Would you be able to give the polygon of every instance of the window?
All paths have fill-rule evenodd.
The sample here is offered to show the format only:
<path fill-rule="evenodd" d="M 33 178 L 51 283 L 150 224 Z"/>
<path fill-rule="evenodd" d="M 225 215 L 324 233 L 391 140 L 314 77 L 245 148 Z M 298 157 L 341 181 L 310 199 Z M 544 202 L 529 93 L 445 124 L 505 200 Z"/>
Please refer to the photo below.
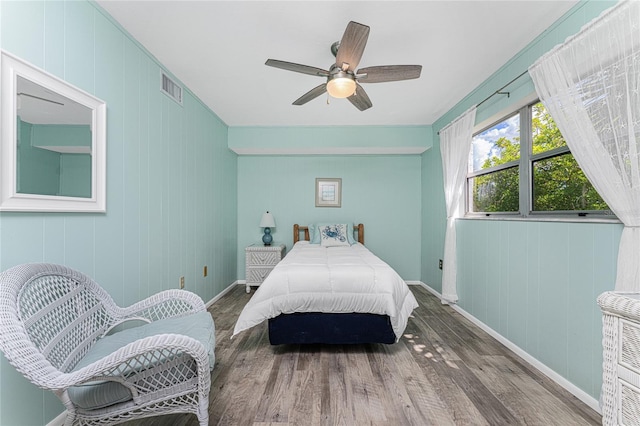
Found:
<path fill-rule="evenodd" d="M 514 114 L 473 137 L 469 161 L 469 173 L 468 185 L 471 194 L 469 206 L 469 211 L 476 212 L 519 212 L 519 174 L 520 152 L 520 114 Z"/>
<path fill-rule="evenodd" d="M 558 128 L 542 103 L 538 102 L 524 107 L 473 136 L 469 158 L 467 184 L 467 212 L 473 214 L 506 214 L 526 216 L 538 214 L 600 215 L 611 214 L 608 207 L 587 179 L 575 160 Z"/>

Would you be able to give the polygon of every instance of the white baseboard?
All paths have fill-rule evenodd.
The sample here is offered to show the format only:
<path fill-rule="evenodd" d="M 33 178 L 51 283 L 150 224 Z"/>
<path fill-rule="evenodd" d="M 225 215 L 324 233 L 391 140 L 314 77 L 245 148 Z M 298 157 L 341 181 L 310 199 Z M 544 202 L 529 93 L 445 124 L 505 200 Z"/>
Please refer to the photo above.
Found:
<path fill-rule="evenodd" d="M 456 304 L 449 304 L 453 309 L 468 319 L 476 325 L 526 361 L 572 394 L 601 415 L 601 409 L 597 400 L 579 388 L 562 376 L 535 358 L 527 352 L 500 334 Z M 439 298 L 441 298 L 441 294 L 423 282 L 418 282 L 418 284 Z"/>
<path fill-rule="evenodd" d="M 234 288 L 234 284 L 235 285 L 245 284 L 242 282 L 241 284 L 240 280 L 237 280 L 231 284 L 221 292 L 206 303 L 205 305 L 207 309 L 214 303 L 217 301 Z"/>
<path fill-rule="evenodd" d="M 45 426 L 63 426 L 65 422 L 67 413 L 66 410 L 56 417 Z"/>

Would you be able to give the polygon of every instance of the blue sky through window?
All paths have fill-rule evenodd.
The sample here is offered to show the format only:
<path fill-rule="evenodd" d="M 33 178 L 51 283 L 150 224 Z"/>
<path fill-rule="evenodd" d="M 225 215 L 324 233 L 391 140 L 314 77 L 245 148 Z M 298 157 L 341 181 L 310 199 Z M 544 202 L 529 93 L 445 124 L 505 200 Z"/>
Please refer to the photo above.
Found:
<path fill-rule="evenodd" d="M 472 145 L 469 158 L 468 171 L 471 172 L 481 170 L 486 160 L 492 157 L 500 157 L 501 153 L 495 142 L 503 137 L 513 141 L 517 137 L 519 140 L 520 132 L 519 113 L 509 118 L 489 128 L 473 137 L 472 141 Z"/>

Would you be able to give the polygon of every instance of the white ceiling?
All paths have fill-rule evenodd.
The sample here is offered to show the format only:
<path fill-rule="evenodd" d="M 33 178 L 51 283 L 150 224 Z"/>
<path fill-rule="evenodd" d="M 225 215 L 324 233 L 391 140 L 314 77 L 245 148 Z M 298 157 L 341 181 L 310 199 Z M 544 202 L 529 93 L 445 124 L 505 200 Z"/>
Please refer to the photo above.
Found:
<path fill-rule="evenodd" d="M 432 124 L 573 6 L 577 0 L 501 1 L 475 0 L 467 1 L 165 1 L 96 0 L 113 17 L 229 126 L 366 125 L 419 125 Z M 270 58 L 328 69 L 335 59 L 330 52 L 330 45 L 341 38 L 347 23 L 351 20 L 371 26 L 370 36 L 359 67 L 380 65 L 413 64 L 423 65 L 421 79 L 363 85 L 373 103 L 372 108 L 361 113 L 345 99 L 333 99 L 327 106 L 327 96 L 323 95 L 302 106 L 290 105 L 294 100 L 322 82 L 322 78 L 264 66 L 264 62 Z"/>
<path fill-rule="evenodd" d="M 18 75 L 17 79 L 18 107 L 18 114 L 22 120 L 32 124 L 60 124 L 83 125 L 91 125 L 92 121 L 92 110 L 88 107 L 68 98 L 63 95 L 51 90 Z"/>

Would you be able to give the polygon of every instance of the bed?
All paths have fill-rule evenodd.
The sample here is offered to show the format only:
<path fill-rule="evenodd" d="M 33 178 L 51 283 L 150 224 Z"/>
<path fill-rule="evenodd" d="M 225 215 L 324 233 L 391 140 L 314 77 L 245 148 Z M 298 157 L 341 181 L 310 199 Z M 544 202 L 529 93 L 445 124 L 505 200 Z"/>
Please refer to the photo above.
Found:
<path fill-rule="evenodd" d="M 294 229 L 294 245 L 292 249 L 263 282 L 240 314 L 234 330 L 235 335 L 268 319 L 269 340 L 272 345 L 321 343 L 325 344 L 394 343 L 401 337 L 411 312 L 419 305 L 407 285 L 391 267 L 377 257 L 364 246 L 364 225 L 336 224 L 318 224 L 303 226 L 295 224 Z M 326 234 L 335 237 L 335 241 L 327 241 Z"/>

